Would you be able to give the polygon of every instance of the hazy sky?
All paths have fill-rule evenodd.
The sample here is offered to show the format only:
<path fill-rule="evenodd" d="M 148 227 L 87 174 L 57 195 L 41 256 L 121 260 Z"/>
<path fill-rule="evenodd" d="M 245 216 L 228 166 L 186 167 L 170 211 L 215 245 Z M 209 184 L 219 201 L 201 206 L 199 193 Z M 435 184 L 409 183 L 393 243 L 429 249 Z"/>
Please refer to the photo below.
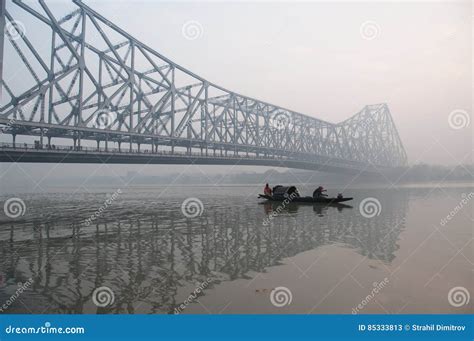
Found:
<path fill-rule="evenodd" d="M 267 2 L 221 3 L 214 2 L 176 3 L 153 1 L 121 2 L 87 1 L 90 5 L 108 18 L 163 54 L 211 81 L 238 92 L 333 122 L 344 120 L 358 111 L 366 104 L 387 102 L 399 129 L 411 162 L 418 160 L 436 163 L 452 163 L 460 160 L 472 151 L 472 126 L 458 130 L 452 129 L 448 123 L 448 115 L 454 110 L 465 110 L 470 116 L 472 112 L 472 15 L 471 2 L 352 2 Z M 196 21 L 202 26 L 202 33 L 199 39 L 188 40 L 183 37 L 182 25 L 191 20 Z M 360 28 L 367 22 L 373 22 L 377 31 L 373 40 L 365 40 Z M 443 150 L 436 141 L 448 149 Z"/>
<path fill-rule="evenodd" d="M 387 102 L 397 125 L 411 163 L 425 162 L 443 164 L 472 163 L 472 122 L 462 129 L 454 129 L 448 118 L 450 114 L 472 121 L 472 25 L 473 15 L 470 1 L 413 2 L 233 2 L 93 1 L 83 1 L 107 18 L 170 59 L 215 83 L 237 92 L 332 122 L 337 122 L 348 118 L 368 104 Z M 191 21 L 198 23 L 199 37 L 193 40 L 186 39 L 182 26 Z M 62 6 L 61 1 L 56 1 L 50 5 Z"/>

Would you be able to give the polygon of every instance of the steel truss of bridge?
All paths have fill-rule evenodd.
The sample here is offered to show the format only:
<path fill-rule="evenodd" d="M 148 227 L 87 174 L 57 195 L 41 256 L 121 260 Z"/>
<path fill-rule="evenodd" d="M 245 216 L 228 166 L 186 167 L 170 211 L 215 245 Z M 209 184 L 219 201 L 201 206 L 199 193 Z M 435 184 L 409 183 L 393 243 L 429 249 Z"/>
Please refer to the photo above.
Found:
<path fill-rule="evenodd" d="M 78 0 L 65 4 L 70 7 L 70 12 L 59 14 L 53 3 L 12 0 L 2 1 L 1 24 L 5 26 L 0 49 L 3 60 L 3 73 L 1 77 L 0 126 L 3 133 L 12 135 L 11 143 L 0 146 L 0 162 L 63 162 L 160 163 L 247 164 L 323 170 L 352 170 L 367 171 L 391 168 L 405 165 L 407 157 L 387 104 L 368 105 L 352 117 L 337 124 L 324 121 L 229 91 L 202 78 L 165 57 L 133 37 Z M 37 141 L 31 146 L 17 142 L 17 135 L 33 136 Z M 70 146 L 60 147 L 56 145 L 58 139 L 69 139 Z M 83 141 L 95 141 L 97 147 L 92 149 Z"/>

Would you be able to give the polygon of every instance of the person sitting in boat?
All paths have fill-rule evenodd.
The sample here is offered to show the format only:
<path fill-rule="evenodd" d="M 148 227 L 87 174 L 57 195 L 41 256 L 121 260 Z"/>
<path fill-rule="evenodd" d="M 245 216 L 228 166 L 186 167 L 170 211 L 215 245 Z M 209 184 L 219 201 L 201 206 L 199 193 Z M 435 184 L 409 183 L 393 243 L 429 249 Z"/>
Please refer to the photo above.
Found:
<path fill-rule="evenodd" d="M 272 196 L 272 189 L 270 188 L 268 183 L 267 183 L 264 189 L 264 194 L 268 196 Z"/>
<path fill-rule="evenodd" d="M 294 196 L 299 198 L 300 196 L 300 195 L 297 189 L 294 189 L 296 190 L 292 193 Z"/>
<path fill-rule="evenodd" d="M 322 193 L 328 191 L 326 190 L 321 186 L 319 186 L 313 193 L 313 198 L 318 198 L 326 196 L 328 196 Z"/>

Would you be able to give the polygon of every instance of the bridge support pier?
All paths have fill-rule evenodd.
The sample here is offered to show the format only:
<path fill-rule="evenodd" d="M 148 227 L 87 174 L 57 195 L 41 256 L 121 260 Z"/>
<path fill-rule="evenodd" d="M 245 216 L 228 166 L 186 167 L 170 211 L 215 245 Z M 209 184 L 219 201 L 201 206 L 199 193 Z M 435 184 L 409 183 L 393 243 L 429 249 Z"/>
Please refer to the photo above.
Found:
<path fill-rule="evenodd" d="M 12 140 L 13 148 L 16 148 L 16 134 L 12 134 Z"/>
<path fill-rule="evenodd" d="M 52 137 L 51 136 L 47 136 L 48 142 L 48 149 L 52 149 L 51 143 Z"/>

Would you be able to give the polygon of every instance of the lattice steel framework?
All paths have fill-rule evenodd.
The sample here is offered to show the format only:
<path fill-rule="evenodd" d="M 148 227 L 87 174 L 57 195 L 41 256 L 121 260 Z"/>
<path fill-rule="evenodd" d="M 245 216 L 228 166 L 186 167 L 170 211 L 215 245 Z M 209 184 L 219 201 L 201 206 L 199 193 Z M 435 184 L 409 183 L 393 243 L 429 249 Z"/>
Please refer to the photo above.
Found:
<path fill-rule="evenodd" d="M 308 160 L 324 157 L 345 161 L 349 164 L 369 164 L 385 167 L 399 166 L 406 164 L 406 155 L 387 104 L 368 105 L 350 119 L 337 124 L 327 122 L 229 91 L 200 77 L 170 60 L 139 41 L 78 0 L 71 2 L 72 12 L 59 16 L 54 6 L 43 1 L 25 3 L 18 0 L 8 1 L 5 16 L 5 56 L 8 48 L 15 58 L 5 58 L 4 71 L 26 66 L 30 79 L 4 76 L 2 80 L 2 99 L 0 103 L 0 123 L 7 133 L 39 136 L 72 138 L 79 147 L 82 140 L 89 140 L 135 144 L 150 144 L 154 153 L 159 146 L 167 146 L 172 153 L 177 148 L 183 148 L 188 152 L 197 150 L 207 155 L 209 150 L 237 154 L 243 152 L 247 155 Z M 29 16 L 28 26 L 12 16 L 13 12 Z M 33 21 L 39 28 L 33 28 Z"/>

